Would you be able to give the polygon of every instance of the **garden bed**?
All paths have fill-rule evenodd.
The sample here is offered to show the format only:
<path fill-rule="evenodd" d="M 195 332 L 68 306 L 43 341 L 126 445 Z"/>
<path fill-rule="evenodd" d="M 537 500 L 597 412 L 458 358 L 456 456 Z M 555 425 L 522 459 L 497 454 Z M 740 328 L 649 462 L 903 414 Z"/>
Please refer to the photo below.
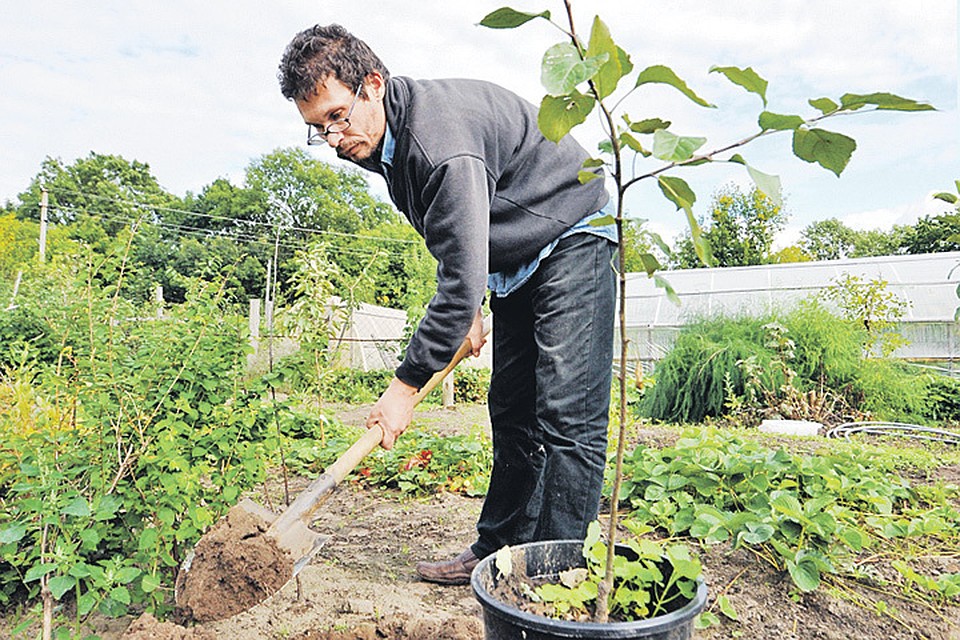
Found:
<path fill-rule="evenodd" d="M 269 638 L 302 640 L 395 638 L 400 639 L 480 640 L 483 636 L 479 607 L 469 587 L 441 587 L 418 580 L 413 569 L 416 561 L 452 557 L 471 541 L 482 500 L 446 492 L 421 499 L 347 483 L 321 509 L 323 533 L 333 535 L 316 559 L 276 595 L 247 611 L 221 621 L 203 624 L 200 630 L 233 640 Z M 801 594 L 785 571 L 774 570 L 769 563 L 747 548 L 734 550 L 726 543 L 704 548 L 700 554 L 710 592 L 709 606 L 720 621 L 694 636 L 704 640 L 735 638 L 821 639 L 860 638 L 955 640 L 960 637 L 960 609 L 955 598 L 950 605 L 935 605 L 912 598 L 903 589 L 886 584 L 897 576 L 885 563 L 864 557 L 859 568 L 865 577 L 858 582 L 827 576 L 817 591 Z M 486 420 L 485 407 L 474 405 L 451 410 L 427 409 L 419 411 L 414 427 L 451 433 Z M 960 547 L 928 549 L 921 561 L 942 572 L 960 572 Z M 960 467 L 954 464 L 910 478 L 912 482 L 958 481 Z M 114 621 L 101 620 L 95 631 L 104 640 L 117 640 L 133 617 Z M 675 438 L 673 430 L 648 427 L 634 435 L 646 441 L 665 446 Z M 344 422 L 356 424 L 367 408 L 345 408 L 339 413 Z M 720 614 L 717 597 L 725 595 L 737 619 Z M 282 495 L 282 482 L 275 477 L 267 488 L 274 502 Z M 294 477 L 290 489 L 295 494 L 308 480 Z M 797 441 L 801 449 L 810 450 L 811 440 Z M 790 438 L 779 438 L 776 444 L 790 447 Z"/>

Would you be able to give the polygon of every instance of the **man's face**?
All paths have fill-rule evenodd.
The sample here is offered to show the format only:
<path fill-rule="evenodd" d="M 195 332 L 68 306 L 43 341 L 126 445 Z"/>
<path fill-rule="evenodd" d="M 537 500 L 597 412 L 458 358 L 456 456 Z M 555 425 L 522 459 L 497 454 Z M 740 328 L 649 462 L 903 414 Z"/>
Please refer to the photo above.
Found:
<path fill-rule="evenodd" d="M 316 93 L 303 100 L 297 100 L 296 105 L 305 122 L 322 130 L 332 123 L 349 116 L 349 127 L 344 131 L 327 134 L 326 142 L 336 150 L 339 157 L 356 162 L 369 158 L 375 151 L 383 137 L 386 123 L 383 101 L 384 91 L 384 80 L 378 73 L 368 75 L 364 85 L 366 99 L 362 96 L 355 100 L 357 87 L 349 87 L 336 78 L 329 77 L 318 85 Z"/>

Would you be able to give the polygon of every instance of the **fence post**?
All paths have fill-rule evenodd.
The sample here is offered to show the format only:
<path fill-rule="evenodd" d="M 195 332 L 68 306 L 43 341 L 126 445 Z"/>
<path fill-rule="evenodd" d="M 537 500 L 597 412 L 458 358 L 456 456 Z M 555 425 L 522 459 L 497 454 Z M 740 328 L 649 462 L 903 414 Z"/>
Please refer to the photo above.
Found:
<path fill-rule="evenodd" d="M 442 394 L 443 406 L 446 408 L 452 408 L 455 404 L 454 400 L 455 396 L 455 387 L 454 380 L 455 372 L 452 372 L 444 378 L 442 382 Z"/>
<path fill-rule="evenodd" d="M 163 285 L 157 285 L 155 291 L 156 315 L 157 319 L 163 319 L 164 307 Z"/>
<path fill-rule="evenodd" d="M 255 355 L 258 351 L 260 334 L 261 314 L 261 298 L 251 298 L 249 301 L 249 325 L 250 343 Z"/>
<path fill-rule="evenodd" d="M 39 243 L 39 261 L 42 265 L 45 261 L 47 226 L 48 200 L 48 191 L 44 188 L 41 193 L 40 220 Z"/>

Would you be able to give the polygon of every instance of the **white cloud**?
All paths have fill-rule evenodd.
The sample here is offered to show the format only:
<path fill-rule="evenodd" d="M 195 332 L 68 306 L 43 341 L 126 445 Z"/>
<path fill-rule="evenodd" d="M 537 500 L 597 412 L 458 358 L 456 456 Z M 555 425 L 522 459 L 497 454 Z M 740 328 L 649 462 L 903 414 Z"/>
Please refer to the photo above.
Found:
<path fill-rule="evenodd" d="M 477 77 L 499 82 L 535 101 L 540 100 L 539 65 L 543 50 L 564 35 L 540 20 L 513 31 L 496 31 L 475 26 L 484 14 L 505 4 L 500 0 L 470 2 L 363 0 L 335 4 L 304 0 L 265 3 L 248 0 L 213 0 L 206 2 L 125 0 L 79 3 L 39 0 L 10 4 L 0 22 L 0 202 L 25 189 L 46 155 L 71 161 L 90 152 L 113 153 L 148 163 L 163 186 L 176 193 L 198 189 L 223 175 L 237 181 L 250 160 L 277 147 L 300 145 L 304 134 L 293 107 L 279 95 L 275 75 L 282 48 L 294 33 L 315 23 L 339 22 L 369 41 L 396 75 Z M 815 219 L 907 206 L 931 190 L 948 189 L 957 176 L 956 7 L 954 0 L 842 0 L 800 0 L 741 0 L 735 4 L 695 0 L 573 0 L 581 35 L 587 35 L 594 12 L 599 12 L 639 68 L 660 62 L 669 65 L 719 109 L 701 109 L 667 87 L 643 87 L 625 109 L 634 116 L 669 116 L 679 134 L 707 136 L 712 147 L 754 131 L 760 100 L 707 70 L 712 64 L 752 66 L 770 81 L 770 110 L 810 113 L 806 98 L 848 91 L 888 90 L 936 102 L 941 114 L 856 115 L 835 125 L 852 133 L 861 146 L 842 179 L 791 157 L 789 135 L 755 145 L 743 153 L 759 169 L 782 176 L 799 227 Z M 652 185 L 640 187 L 630 201 L 631 212 L 667 229 L 682 229 L 683 219 Z M 741 167 L 715 166 L 684 174 L 705 204 L 718 186 L 744 177 Z M 559 21 L 564 7 L 553 0 L 517 0 L 508 4 L 529 12 L 550 8 Z M 576 134 L 591 151 L 600 131 L 594 125 Z"/>

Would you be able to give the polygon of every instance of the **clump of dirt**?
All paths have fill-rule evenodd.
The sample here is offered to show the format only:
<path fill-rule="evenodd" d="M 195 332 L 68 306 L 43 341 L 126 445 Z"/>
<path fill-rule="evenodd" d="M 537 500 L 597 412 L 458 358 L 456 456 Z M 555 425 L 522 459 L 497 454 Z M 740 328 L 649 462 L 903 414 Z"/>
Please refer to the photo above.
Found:
<path fill-rule="evenodd" d="M 263 534 L 269 526 L 263 518 L 238 505 L 232 508 L 197 544 L 193 561 L 188 571 L 182 573 L 178 581 L 177 600 L 187 618 L 202 622 L 224 619 L 247 609 L 263 601 L 281 589 L 293 577 L 293 560 L 288 552 L 279 548 L 273 538 Z"/>
<path fill-rule="evenodd" d="M 144 613 L 130 625 L 121 637 L 121 640 L 216 640 L 216 635 L 201 628 L 188 628 L 169 622 L 161 622 L 149 613 Z"/>
<path fill-rule="evenodd" d="M 481 640 L 483 636 L 483 627 L 479 618 L 462 616 L 439 619 L 415 617 L 403 615 L 394 615 L 385 617 L 375 622 L 364 622 L 348 630 L 310 631 L 298 636 L 294 640 L 379 640 L 385 638 L 396 640 Z"/>

